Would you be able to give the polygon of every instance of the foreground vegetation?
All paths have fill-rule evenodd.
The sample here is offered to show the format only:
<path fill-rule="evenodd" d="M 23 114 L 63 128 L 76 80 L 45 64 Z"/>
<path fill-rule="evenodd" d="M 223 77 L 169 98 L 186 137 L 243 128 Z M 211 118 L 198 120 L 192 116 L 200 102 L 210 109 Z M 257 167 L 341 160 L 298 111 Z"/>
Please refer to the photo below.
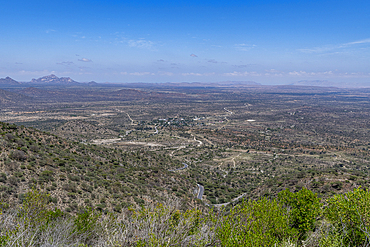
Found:
<path fill-rule="evenodd" d="M 195 208 L 181 211 L 179 199 L 169 197 L 166 204 L 147 204 L 140 208 L 132 208 L 124 209 L 122 213 L 112 213 L 104 214 L 99 211 L 88 208 L 82 209 L 76 214 L 70 214 L 52 206 L 49 202 L 49 196 L 45 193 L 34 190 L 28 192 L 22 204 L 14 208 L 10 208 L 3 205 L 0 217 L 0 246 L 368 246 L 370 242 L 370 234 L 368 230 L 370 226 L 370 191 L 359 188 L 342 195 L 336 195 L 322 203 L 314 192 L 304 188 L 298 192 L 292 192 L 285 190 L 279 193 L 277 198 L 270 199 L 263 197 L 257 200 L 246 200 L 229 210 L 224 210 L 205 212 Z"/>

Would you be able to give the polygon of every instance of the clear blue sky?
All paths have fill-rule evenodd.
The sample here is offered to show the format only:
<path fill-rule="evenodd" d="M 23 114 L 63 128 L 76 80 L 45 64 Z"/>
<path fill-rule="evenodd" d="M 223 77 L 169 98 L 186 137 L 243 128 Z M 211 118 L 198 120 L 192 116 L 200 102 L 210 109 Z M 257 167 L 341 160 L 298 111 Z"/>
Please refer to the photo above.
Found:
<path fill-rule="evenodd" d="M 117 82 L 176 82 L 187 81 L 210 82 L 231 80 L 236 81 L 246 81 L 251 80 L 265 84 L 283 84 L 301 80 L 328 80 L 336 82 L 351 82 L 370 83 L 370 0 L 310 0 L 210 1 L 126 1 L 68 0 L 58 1 L 30 0 L 24 1 L 10 0 L 1 2 L 0 15 L 0 77 L 9 76 L 17 80 L 26 81 L 53 73 L 59 76 L 68 76 L 78 81 Z"/>

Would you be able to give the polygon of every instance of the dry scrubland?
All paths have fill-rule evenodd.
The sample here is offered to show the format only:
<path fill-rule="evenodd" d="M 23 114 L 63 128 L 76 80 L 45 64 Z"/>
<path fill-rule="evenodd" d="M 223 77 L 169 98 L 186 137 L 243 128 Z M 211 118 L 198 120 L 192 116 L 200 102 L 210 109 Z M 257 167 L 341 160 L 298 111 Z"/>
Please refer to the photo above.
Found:
<path fill-rule="evenodd" d="M 0 182 L 1 197 L 6 214 L 14 220 L 23 220 L 14 215 L 17 207 L 26 201 L 27 193 L 31 188 L 47 192 L 50 203 L 69 215 L 61 227 L 73 226 L 75 218 L 88 207 L 93 209 L 93 215 L 100 212 L 97 222 L 106 224 L 110 214 L 133 215 L 127 209 L 131 207 L 135 212 L 141 212 L 140 206 L 147 205 L 149 213 L 157 214 L 155 203 L 173 204 L 169 200 L 181 200 L 181 206 L 177 206 L 167 212 L 168 217 L 173 217 L 174 211 L 184 218 L 189 210 L 191 224 L 195 213 L 200 217 L 198 227 L 179 230 L 174 226 L 161 235 L 148 239 L 158 233 L 142 232 L 134 244 L 149 245 L 150 240 L 156 246 L 164 245 L 164 240 L 176 246 L 170 231 L 185 231 L 180 245 L 226 245 L 219 230 L 242 236 L 243 230 L 236 227 L 225 231 L 227 222 L 234 222 L 234 226 L 240 226 L 254 217 L 260 218 L 266 204 L 275 209 L 284 218 L 276 218 L 287 232 L 281 233 L 271 232 L 272 236 L 278 236 L 275 242 L 287 246 L 295 244 L 311 246 L 321 241 L 329 241 L 326 246 L 356 245 L 368 241 L 353 242 L 359 232 L 367 236 L 367 216 L 350 213 L 360 223 L 357 234 L 337 228 L 335 216 L 330 216 L 327 198 L 335 198 L 336 194 L 351 193 L 360 186 L 365 189 L 369 187 L 369 123 L 370 105 L 368 101 L 370 90 L 298 87 L 260 87 L 232 88 L 166 87 L 123 88 L 113 87 L 74 88 L 62 87 L 26 88 L 12 87 L 1 90 L 2 108 L 0 114 L 1 127 Z M 298 195 L 305 188 L 316 194 L 321 205 L 311 217 L 305 232 L 292 222 L 291 202 L 275 199 L 287 189 Z M 71 232 L 71 240 L 86 244 L 99 245 L 110 245 L 100 225 L 94 227 L 94 241 Z M 198 184 L 205 186 L 202 200 L 195 199 L 198 192 Z M 257 205 L 241 204 L 242 198 L 257 200 Z M 227 218 L 234 211 L 244 217 Z M 366 194 L 355 191 L 357 197 L 366 198 Z M 246 238 L 252 244 L 257 235 Z M 230 214 L 221 213 L 220 206 L 226 206 L 224 210 Z M 229 243 L 229 247 L 233 244 L 246 245 L 240 242 Z M 110 232 L 123 231 L 116 228 Z"/>
<path fill-rule="evenodd" d="M 147 204 L 139 209 L 128 208 L 119 213 L 110 213 L 104 214 L 88 207 L 80 210 L 77 214 L 71 215 L 51 206 L 48 195 L 34 190 L 27 193 L 21 206 L 9 208 L 3 205 L 0 216 L 1 235 L 0 242 L 1 246 L 231 246 L 353 246 L 368 246 L 370 234 L 368 230 L 369 225 L 370 191 L 357 189 L 344 195 L 337 195 L 327 200 L 324 206 L 313 192 L 304 188 L 298 192 L 293 193 L 288 190 L 281 191 L 276 199 L 269 199 L 265 197 L 255 200 L 244 201 L 229 210 L 213 211 L 206 213 L 196 209 L 181 210 L 178 199 L 168 198 L 165 204 Z"/>

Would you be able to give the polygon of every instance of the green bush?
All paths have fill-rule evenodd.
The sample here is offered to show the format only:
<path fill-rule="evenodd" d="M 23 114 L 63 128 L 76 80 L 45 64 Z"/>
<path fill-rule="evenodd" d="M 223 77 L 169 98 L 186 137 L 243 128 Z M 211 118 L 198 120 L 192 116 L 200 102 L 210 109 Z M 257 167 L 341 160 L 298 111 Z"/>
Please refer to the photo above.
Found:
<path fill-rule="evenodd" d="M 278 200 L 290 209 L 290 226 L 298 230 L 300 235 L 300 239 L 304 239 L 308 231 L 313 230 L 315 225 L 316 219 L 321 213 L 321 209 L 322 205 L 320 202 L 320 200 L 315 193 L 303 187 L 300 191 L 295 193 L 291 192 L 287 189 L 282 191 L 278 194 Z"/>
<path fill-rule="evenodd" d="M 221 225 L 216 230 L 216 234 L 222 246 L 272 246 L 281 243 L 285 240 L 290 239 L 297 240 L 298 234 L 297 230 L 289 226 L 290 218 L 289 209 L 279 204 L 277 200 L 269 200 L 265 198 L 262 198 L 256 201 L 250 200 L 242 202 L 241 204 L 232 209 L 228 215 L 223 217 Z M 215 216 L 216 221 L 220 220 Z"/>
<path fill-rule="evenodd" d="M 14 152 L 13 150 L 9 156 L 11 158 L 15 160 L 23 161 L 27 159 L 27 157 L 25 153 L 25 152 L 18 150 L 14 150 Z"/>
<path fill-rule="evenodd" d="M 358 188 L 343 195 L 336 195 L 328 200 L 328 206 L 325 208 L 324 213 L 325 217 L 333 224 L 344 240 L 345 246 L 368 246 L 370 243 L 370 191 Z"/>
<path fill-rule="evenodd" d="M 58 209 L 52 210 L 50 204 L 50 196 L 44 192 L 40 192 L 36 190 L 31 190 L 22 196 L 23 203 L 19 210 L 18 215 L 29 227 L 34 227 L 42 225 L 45 226 L 55 219 L 63 215 L 62 211 Z"/>
<path fill-rule="evenodd" d="M 0 176 L 0 182 L 5 182 L 7 179 L 7 177 L 5 173 L 1 173 Z"/>
<path fill-rule="evenodd" d="M 80 234 L 85 233 L 83 234 L 90 233 L 91 233 L 93 229 L 97 227 L 97 223 L 102 213 L 92 210 L 92 208 L 86 208 L 79 213 L 78 213 L 74 221 L 75 225 L 75 231 Z"/>
<path fill-rule="evenodd" d="M 42 183 L 46 183 L 50 181 L 54 181 L 53 175 L 54 177 L 54 173 L 53 171 L 45 170 L 41 172 L 39 176 L 39 181 L 42 185 Z"/>

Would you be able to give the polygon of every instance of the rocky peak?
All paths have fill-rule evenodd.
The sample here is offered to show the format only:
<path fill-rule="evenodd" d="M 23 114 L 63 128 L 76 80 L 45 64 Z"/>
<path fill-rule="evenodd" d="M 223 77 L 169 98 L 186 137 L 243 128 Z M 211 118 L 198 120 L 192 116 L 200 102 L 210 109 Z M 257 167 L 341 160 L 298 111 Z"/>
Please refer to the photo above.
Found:
<path fill-rule="evenodd" d="M 21 84 L 20 83 L 9 77 L 5 77 L 7 78 L 0 78 L 0 84 L 15 85 Z"/>
<path fill-rule="evenodd" d="M 48 83 L 51 84 L 74 84 L 79 83 L 75 81 L 68 77 L 62 77 L 60 78 L 54 75 L 55 74 L 50 74 L 52 75 L 42 77 L 37 79 L 33 79 L 32 78 L 31 83 L 40 84 Z"/>

